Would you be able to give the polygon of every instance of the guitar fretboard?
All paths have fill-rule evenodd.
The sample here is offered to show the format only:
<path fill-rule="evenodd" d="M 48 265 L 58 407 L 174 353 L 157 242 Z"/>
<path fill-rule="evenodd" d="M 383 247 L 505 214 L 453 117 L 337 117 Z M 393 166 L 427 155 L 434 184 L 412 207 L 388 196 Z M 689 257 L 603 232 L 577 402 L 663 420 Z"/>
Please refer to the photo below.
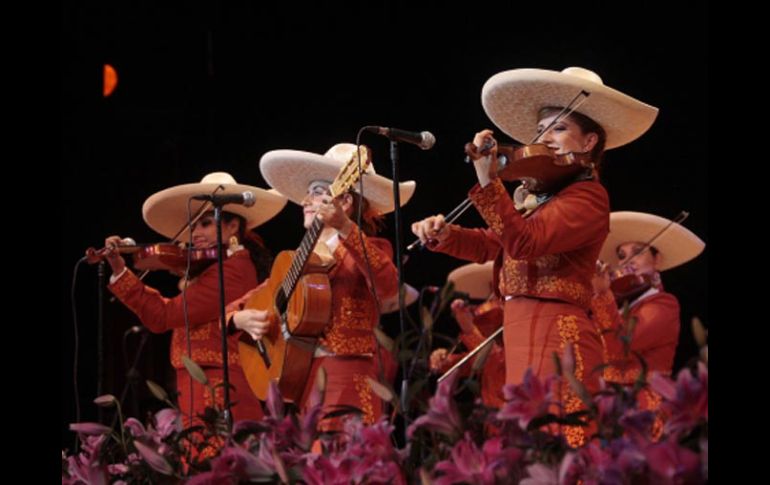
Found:
<path fill-rule="evenodd" d="M 285 311 L 285 307 L 288 301 L 296 287 L 297 283 L 302 275 L 304 268 L 313 249 L 320 235 L 324 223 L 316 217 L 306 232 L 301 243 L 295 253 L 290 267 L 281 285 L 281 289 L 276 296 L 276 306 L 281 312 Z"/>

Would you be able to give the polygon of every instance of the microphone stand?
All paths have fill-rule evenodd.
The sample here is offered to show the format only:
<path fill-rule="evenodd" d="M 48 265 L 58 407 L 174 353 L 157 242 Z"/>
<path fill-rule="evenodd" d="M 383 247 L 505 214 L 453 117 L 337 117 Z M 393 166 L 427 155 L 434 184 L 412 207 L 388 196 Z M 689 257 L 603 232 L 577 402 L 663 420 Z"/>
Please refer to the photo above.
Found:
<path fill-rule="evenodd" d="M 139 416 L 139 410 L 137 394 L 137 384 L 141 376 L 137 368 L 143 349 L 147 340 L 148 334 L 146 330 L 140 327 L 133 327 L 124 332 L 123 338 L 124 358 L 127 364 L 126 341 L 129 335 L 135 332 L 134 328 L 140 328 L 141 337 L 131 366 L 126 372 L 126 382 L 121 393 L 119 403 L 123 407 L 130 388 L 132 395 L 132 400 L 133 416 Z M 112 423 L 112 427 L 114 427 L 118 417 L 115 413 Z M 123 414 L 128 416 L 128 413 Z"/>
<path fill-rule="evenodd" d="M 104 298 L 105 276 L 105 263 L 102 259 L 99 263 L 97 268 L 98 282 L 97 330 L 96 343 L 97 364 L 96 368 L 97 376 L 97 396 L 101 396 L 103 393 L 104 369 Z M 98 422 L 102 422 L 104 415 L 104 407 L 98 405 Z"/>
<path fill-rule="evenodd" d="M 398 304 L 399 322 L 401 335 L 405 335 L 405 320 L 404 316 L 405 308 L 403 285 L 402 242 L 401 208 L 400 199 L 398 153 L 398 143 L 392 137 L 390 140 L 390 156 L 392 165 L 393 181 L 395 236 L 395 256 L 398 280 Z M 408 377 L 406 372 L 402 372 L 401 393 L 401 406 L 404 411 L 405 427 L 405 440 L 408 426 L 407 404 Z"/>
<path fill-rule="evenodd" d="M 230 396 L 228 357 L 227 335 L 225 319 L 226 315 L 225 310 L 224 271 L 223 264 L 222 223 L 221 215 L 222 209 L 221 204 L 214 203 L 214 216 L 216 225 L 217 243 L 219 290 L 220 318 L 222 325 L 221 333 L 222 337 L 223 380 L 224 408 L 223 414 L 228 430 L 232 430 L 232 424 Z"/>

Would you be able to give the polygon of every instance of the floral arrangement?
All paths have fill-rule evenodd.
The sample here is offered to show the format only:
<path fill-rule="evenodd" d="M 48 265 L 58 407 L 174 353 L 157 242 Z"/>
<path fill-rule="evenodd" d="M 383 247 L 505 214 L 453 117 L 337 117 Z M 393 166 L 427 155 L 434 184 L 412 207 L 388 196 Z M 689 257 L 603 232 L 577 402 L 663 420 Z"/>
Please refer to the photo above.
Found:
<path fill-rule="evenodd" d="M 594 484 L 695 484 L 708 482 L 708 358 L 704 329 L 695 321 L 693 329 L 701 349 L 700 358 L 671 378 L 643 372 L 633 387 L 602 383 L 600 391 L 591 396 L 572 375 L 573 359 L 568 347 L 562 360 L 557 359 L 558 374 L 543 380 L 528 371 L 522 383 L 503 387 L 505 402 L 500 409 L 485 407 L 480 399 L 456 400 L 457 394 L 469 388 L 481 366 L 476 364 L 471 378 L 461 385 L 456 373 L 440 383 L 430 398 L 423 375 L 409 393 L 410 400 L 399 400 L 388 384 L 370 381 L 373 391 L 392 405 L 393 412 L 375 424 L 364 425 L 355 409 L 341 409 L 333 413 L 347 415 L 343 432 L 323 433 L 318 431 L 324 380 L 319 378 L 308 412 L 301 414 L 284 404 L 276 385 L 270 389 L 262 421 L 239 421 L 229 430 L 220 408 L 207 408 L 197 425 L 183 429 L 181 415 L 162 388 L 148 381 L 152 394 L 169 404 L 144 424 L 132 417 L 123 418 L 118 400 L 110 394 L 94 399 L 97 405 L 115 408 L 115 427 L 96 423 L 74 423 L 69 428 L 79 435 L 80 449 L 72 453 L 62 452 L 62 484 L 185 483 L 189 484 L 282 483 L 331 484 L 490 484 L 519 483 L 527 485 Z M 585 410 L 565 414 L 558 400 L 559 386 L 572 385 L 585 404 Z M 638 408 L 636 395 L 645 388 L 662 396 L 658 414 Z M 584 427 L 589 438 L 578 448 L 569 447 L 561 431 L 570 425 Z M 184 362 L 193 377 L 208 386 L 205 376 L 189 358 Z M 662 434 L 652 432 L 656 419 L 663 420 Z M 405 430 L 405 439 L 398 440 L 397 424 Z M 422 323 L 436 316 L 425 312 Z"/>

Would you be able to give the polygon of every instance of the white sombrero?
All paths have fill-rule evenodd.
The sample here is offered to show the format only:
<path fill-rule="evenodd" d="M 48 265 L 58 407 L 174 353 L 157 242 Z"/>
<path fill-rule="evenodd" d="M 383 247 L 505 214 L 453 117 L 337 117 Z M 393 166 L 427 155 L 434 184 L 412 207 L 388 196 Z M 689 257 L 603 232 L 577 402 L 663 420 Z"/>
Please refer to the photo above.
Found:
<path fill-rule="evenodd" d="M 616 253 L 617 247 L 623 243 L 632 242 L 646 243 L 672 221 L 668 219 L 647 213 L 624 211 L 610 213 L 610 232 L 601 249 L 599 259 L 613 266 L 620 264 Z M 674 223 L 650 244 L 659 251 L 659 262 L 656 269 L 662 271 L 684 264 L 699 255 L 705 249 L 705 243 L 691 231 L 677 223 Z"/>
<path fill-rule="evenodd" d="M 191 183 L 167 188 L 152 195 L 144 202 L 142 210 L 145 222 L 155 231 L 168 238 L 173 238 L 188 221 L 188 201 L 191 196 L 203 194 L 236 194 L 251 190 L 255 197 L 255 204 L 250 207 L 238 204 L 227 204 L 222 210 L 242 216 L 246 221 L 246 229 L 252 229 L 268 221 L 280 212 L 287 203 L 286 198 L 277 192 L 243 184 L 238 184 L 232 176 L 225 172 L 213 172 L 204 176 L 200 183 Z M 193 215 L 206 202 L 194 200 L 190 204 Z M 184 238 L 187 230 L 178 237 Z"/>
<path fill-rule="evenodd" d="M 582 89 L 591 94 L 576 111 L 587 116 L 602 126 L 607 136 L 605 149 L 612 149 L 628 143 L 639 137 L 649 129 L 658 114 L 658 109 L 604 85 L 600 77 L 592 71 L 578 67 L 569 67 L 560 72 L 540 69 L 514 69 L 495 74 L 482 87 L 482 102 L 485 112 L 498 128 L 521 143 L 530 143 L 537 133 L 538 113 L 543 107 L 566 107 Z"/>
<path fill-rule="evenodd" d="M 342 143 L 332 147 L 323 155 L 301 151 L 284 149 L 271 151 L 264 154 L 260 161 L 260 170 L 267 183 L 294 203 L 301 204 L 310 183 L 318 180 L 332 182 L 342 168 L 356 152 L 356 144 Z M 363 195 L 368 201 L 371 207 L 381 215 L 394 211 L 392 180 L 375 173 L 373 165 L 369 165 L 363 176 Z M 400 192 L 400 200 L 402 207 L 412 196 L 416 187 L 416 181 L 399 182 Z M 359 191 L 359 183 L 355 182 L 354 190 Z M 362 152 L 370 150 L 361 144 Z"/>
<path fill-rule="evenodd" d="M 483 264 L 471 263 L 457 268 L 448 274 L 447 280 L 454 283 L 454 290 L 458 292 L 468 293 L 470 297 L 474 299 L 485 300 L 493 293 L 493 261 L 489 261 Z"/>
<path fill-rule="evenodd" d="M 386 314 L 394 312 L 398 310 L 398 293 L 393 297 L 385 300 L 381 302 L 380 313 L 382 314 Z M 419 291 L 409 284 L 404 284 L 406 289 L 405 296 L 405 307 L 409 306 L 417 300 L 419 296 Z"/>

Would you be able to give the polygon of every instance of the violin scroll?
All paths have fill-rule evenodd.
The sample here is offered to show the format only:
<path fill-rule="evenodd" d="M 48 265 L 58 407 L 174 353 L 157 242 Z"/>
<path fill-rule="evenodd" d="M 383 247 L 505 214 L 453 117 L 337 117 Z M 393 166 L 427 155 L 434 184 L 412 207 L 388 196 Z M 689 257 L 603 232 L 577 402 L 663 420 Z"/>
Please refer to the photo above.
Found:
<path fill-rule="evenodd" d="M 109 254 L 111 250 L 115 250 L 122 254 L 131 254 L 141 249 L 137 246 L 135 240 L 129 237 L 127 237 L 120 240 L 116 246 L 106 246 L 98 250 L 90 246 L 86 251 L 86 261 L 90 264 L 95 264 L 100 262 Z"/>

